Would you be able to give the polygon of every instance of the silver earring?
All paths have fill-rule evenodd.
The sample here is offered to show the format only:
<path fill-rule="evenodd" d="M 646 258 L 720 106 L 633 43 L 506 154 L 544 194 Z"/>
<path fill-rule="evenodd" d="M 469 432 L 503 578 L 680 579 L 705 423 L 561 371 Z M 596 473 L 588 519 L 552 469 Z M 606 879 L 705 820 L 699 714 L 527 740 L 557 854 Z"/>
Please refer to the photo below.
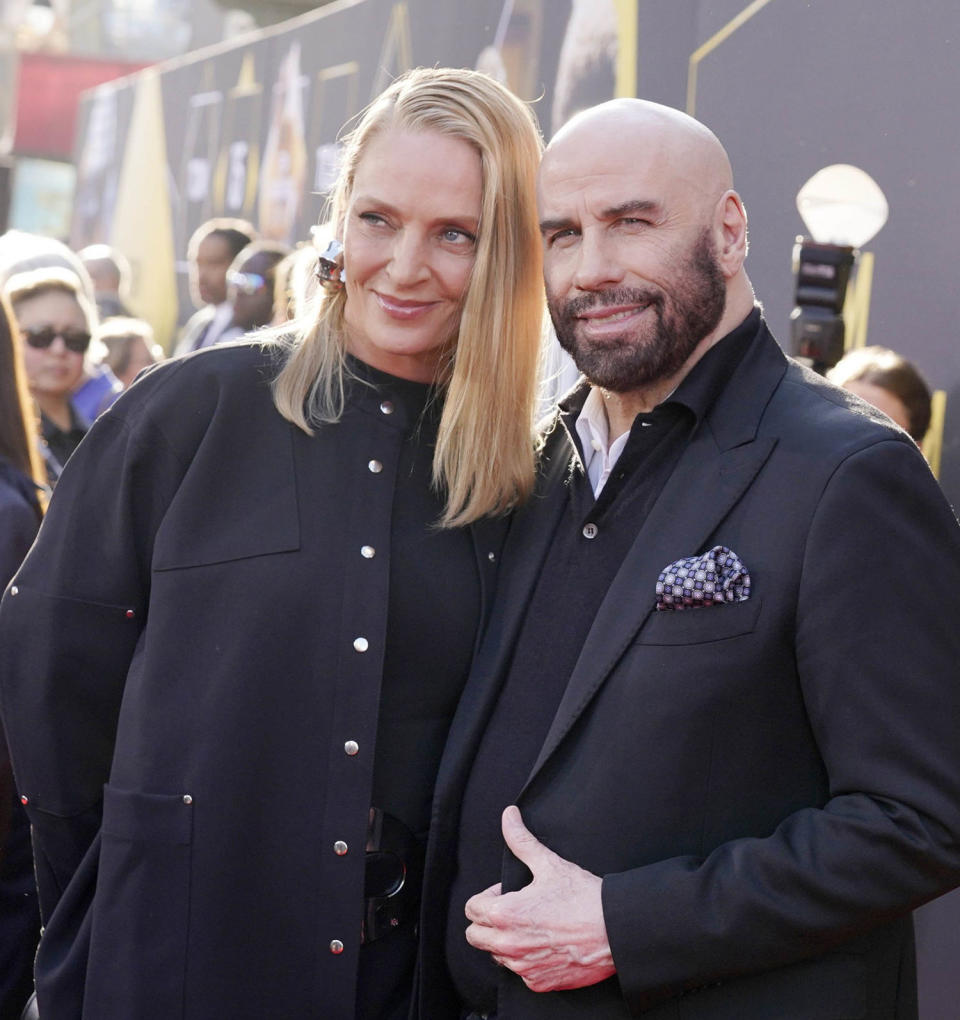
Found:
<path fill-rule="evenodd" d="M 326 249 L 320 254 L 315 274 L 320 283 L 331 290 L 339 290 L 343 285 L 346 279 L 343 267 L 343 243 L 332 239 Z"/>

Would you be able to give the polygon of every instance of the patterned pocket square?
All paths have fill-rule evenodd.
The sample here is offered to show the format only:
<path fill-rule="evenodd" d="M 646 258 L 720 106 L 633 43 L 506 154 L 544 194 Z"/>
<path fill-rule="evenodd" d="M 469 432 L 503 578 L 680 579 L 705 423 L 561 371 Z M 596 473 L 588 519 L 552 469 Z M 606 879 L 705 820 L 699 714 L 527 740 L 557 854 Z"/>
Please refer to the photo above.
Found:
<path fill-rule="evenodd" d="M 682 558 L 668 565 L 661 573 L 656 584 L 656 610 L 680 610 L 686 608 L 747 601 L 750 596 L 751 581 L 749 574 L 738 556 L 725 546 L 717 546 L 699 556 Z"/>

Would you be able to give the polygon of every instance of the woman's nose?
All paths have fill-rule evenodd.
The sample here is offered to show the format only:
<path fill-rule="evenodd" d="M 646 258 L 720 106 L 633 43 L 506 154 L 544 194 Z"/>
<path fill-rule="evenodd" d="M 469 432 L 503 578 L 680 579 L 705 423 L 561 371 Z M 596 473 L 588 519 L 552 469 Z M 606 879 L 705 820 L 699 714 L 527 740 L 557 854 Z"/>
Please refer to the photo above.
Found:
<path fill-rule="evenodd" d="M 408 285 L 418 282 L 427 276 L 429 271 L 427 254 L 422 239 L 409 230 L 401 230 L 394 240 L 388 270 L 390 277 L 398 284 Z"/>

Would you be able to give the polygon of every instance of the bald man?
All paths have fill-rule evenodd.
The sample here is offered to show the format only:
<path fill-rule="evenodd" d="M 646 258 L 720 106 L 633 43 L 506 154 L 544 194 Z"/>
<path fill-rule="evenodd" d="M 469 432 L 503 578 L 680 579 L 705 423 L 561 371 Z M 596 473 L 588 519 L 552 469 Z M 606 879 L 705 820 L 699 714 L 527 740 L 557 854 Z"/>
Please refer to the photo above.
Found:
<path fill-rule="evenodd" d="M 514 518 L 503 556 L 496 603 L 450 738 L 435 796 L 421 928 L 420 1018 L 497 1017 L 501 1020 L 646 1017 L 650 1020 L 887 1020 L 917 1017 L 910 909 L 960 882 L 960 606 L 960 529 L 914 443 L 881 414 L 784 357 L 764 322 L 745 269 L 747 221 L 726 154 L 712 132 L 677 111 L 636 100 L 617 100 L 579 114 L 555 136 L 542 161 L 540 198 L 547 296 L 558 337 L 585 376 L 545 429 L 540 491 Z"/>

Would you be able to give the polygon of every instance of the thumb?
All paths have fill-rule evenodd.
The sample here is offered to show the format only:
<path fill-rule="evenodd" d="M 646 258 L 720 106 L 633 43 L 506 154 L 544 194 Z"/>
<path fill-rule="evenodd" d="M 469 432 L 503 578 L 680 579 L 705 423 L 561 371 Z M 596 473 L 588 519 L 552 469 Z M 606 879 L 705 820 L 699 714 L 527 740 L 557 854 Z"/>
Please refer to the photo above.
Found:
<path fill-rule="evenodd" d="M 557 856 L 537 839 L 526 827 L 518 807 L 511 805 L 506 808 L 502 815 L 502 830 L 505 843 L 510 850 L 536 877 L 537 871 L 554 860 Z"/>

